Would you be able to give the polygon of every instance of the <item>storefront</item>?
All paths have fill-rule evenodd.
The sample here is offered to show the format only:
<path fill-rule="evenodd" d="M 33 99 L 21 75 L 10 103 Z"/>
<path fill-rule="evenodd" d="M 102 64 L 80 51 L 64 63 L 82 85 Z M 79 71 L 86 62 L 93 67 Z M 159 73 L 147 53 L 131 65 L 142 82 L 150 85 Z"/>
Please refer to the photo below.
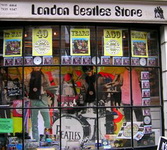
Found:
<path fill-rule="evenodd" d="M 159 137 L 165 135 L 164 116 L 163 104 L 166 97 L 163 91 L 163 86 L 165 86 L 166 76 L 165 27 L 167 12 L 165 2 L 154 3 L 114 2 L 116 3 L 100 2 L 56 2 L 50 1 L 46 2 L 30 1 L 21 2 L 11 1 L 2 1 L 0 4 L 0 61 L 1 65 L 0 82 L 0 140 L 2 149 L 38 149 L 60 149 L 64 150 L 109 149 L 156 149 Z"/>

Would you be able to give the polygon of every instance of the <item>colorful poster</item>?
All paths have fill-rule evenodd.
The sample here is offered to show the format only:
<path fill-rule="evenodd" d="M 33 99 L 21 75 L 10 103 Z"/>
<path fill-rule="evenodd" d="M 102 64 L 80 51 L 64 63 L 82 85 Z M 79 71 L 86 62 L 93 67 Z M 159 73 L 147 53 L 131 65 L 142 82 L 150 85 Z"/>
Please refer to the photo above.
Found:
<path fill-rule="evenodd" d="M 90 29 L 71 29 L 70 32 L 70 45 L 71 43 L 70 49 L 71 55 L 90 55 Z"/>
<path fill-rule="evenodd" d="M 51 56 L 52 54 L 52 29 L 50 28 L 34 28 L 32 32 L 32 42 L 33 46 L 32 53 L 33 56 Z"/>
<path fill-rule="evenodd" d="M 108 29 L 104 29 L 104 56 L 123 56 L 122 43 L 122 30 L 116 30 Z"/>
<path fill-rule="evenodd" d="M 0 133 L 12 133 L 13 131 L 13 119 L 4 118 L 0 118 Z"/>
<path fill-rule="evenodd" d="M 4 35 L 3 50 L 3 57 L 21 56 L 22 56 L 22 38 L 23 30 L 21 29 L 14 29 L 12 30 L 4 30 L 3 37 Z"/>
<path fill-rule="evenodd" d="M 132 57 L 148 57 L 148 52 L 147 37 L 147 32 L 133 31 L 131 31 L 131 45 L 132 53 Z"/>

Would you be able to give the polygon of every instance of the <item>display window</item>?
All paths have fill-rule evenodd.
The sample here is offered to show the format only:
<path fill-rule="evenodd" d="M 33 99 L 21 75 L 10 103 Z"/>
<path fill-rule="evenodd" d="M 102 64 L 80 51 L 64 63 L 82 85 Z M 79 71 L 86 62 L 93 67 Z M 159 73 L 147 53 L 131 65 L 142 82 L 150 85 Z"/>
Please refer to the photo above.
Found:
<path fill-rule="evenodd" d="M 101 149 L 124 148 L 129 148 L 149 146 L 156 146 L 158 137 L 163 133 L 161 129 L 162 123 L 161 117 L 162 109 L 161 102 L 162 100 L 161 95 L 160 54 L 158 33 L 160 29 L 152 29 L 147 26 L 143 28 L 136 26 L 133 28 L 126 25 L 123 28 L 116 24 L 112 25 L 84 25 L 66 24 L 49 25 L 35 25 L 20 27 L 1 27 L 0 30 L 1 35 L 0 40 L 0 60 L 1 64 L 0 77 L 0 127 L 0 135 L 4 136 L 8 142 L 0 145 L 3 147 L 19 149 L 45 148 L 62 149 Z"/>

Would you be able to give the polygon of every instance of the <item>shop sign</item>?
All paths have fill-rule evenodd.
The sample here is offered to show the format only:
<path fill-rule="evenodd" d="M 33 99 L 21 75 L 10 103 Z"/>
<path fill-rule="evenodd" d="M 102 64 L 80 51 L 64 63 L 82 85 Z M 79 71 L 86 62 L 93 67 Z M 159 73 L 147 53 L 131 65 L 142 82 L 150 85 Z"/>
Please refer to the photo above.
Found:
<path fill-rule="evenodd" d="M 167 9 L 165 5 L 161 6 L 162 5 L 149 4 L 145 5 L 139 4 L 125 4 L 103 3 L 89 3 L 89 4 L 74 2 L 54 2 L 56 3 L 50 2 L 32 2 L 26 1 L 22 2 L 2 1 L 0 3 L 0 18 L 3 19 L 13 19 L 11 18 L 20 19 L 32 19 L 37 20 L 35 19 L 44 20 L 70 20 L 74 21 L 75 19 L 79 20 L 98 21 L 130 21 L 135 20 L 140 22 L 144 21 L 149 22 L 163 22 L 167 21 L 166 17 L 164 16 L 167 16 Z"/>

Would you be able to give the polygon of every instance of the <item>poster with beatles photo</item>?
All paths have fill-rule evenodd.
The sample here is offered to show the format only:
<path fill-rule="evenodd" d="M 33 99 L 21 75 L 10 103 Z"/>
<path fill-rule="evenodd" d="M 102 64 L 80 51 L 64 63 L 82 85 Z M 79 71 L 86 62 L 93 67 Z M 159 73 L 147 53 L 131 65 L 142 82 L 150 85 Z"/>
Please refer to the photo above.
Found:
<path fill-rule="evenodd" d="M 53 63 L 53 56 L 43 56 L 43 65 L 52 65 Z"/>
<path fill-rule="evenodd" d="M 4 66 L 13 66 L 14 64 L 14 58 L 12 57 L 5 57 L 4 60 Z"/>
<path fill-rule="evenodd" d="M 24 57 L 24 65 L 33 65 L 33 57 L 31 56 L 26 56 L 28 57 Z"/>
<path fill-rule="evenodd" d="M 64 65 L 68 65 L 72 64 L 72 57 L 70 56 L 62 56 L 61 59 L 61 63 Z"/>
<path fill-rule="evenodd" d="M 150 81 L 148 80 L 141 80 L 141 87 L 144 88 L 150 88 Z"/>
<path fill-rule="evenodd" d="M 110 61 L 110 56 L 101 56 L 101 65 L 110 65 L 111 64 Z"/>
<path fill-rule="evenodd" d="M 157 64 L 157 59 L 155 58 L 148 58 L 147 61 L 147 65 L 150 66 L 156 66 Z"/>
<path fill-rule="evenodd" d="M 140 64 L 140 59 L 136 57 L 132 57 L 134 58 L 131 58 L 131 65 L 134 66 L 139 66 Z"/>
<path fill-rule="evenodd" d="M 147 36 L 147 32 L 135 31 L 131 31 L 131 46 L 132 50 L 131 48 L 132 53 L 132 57 L 148 57 L 148 51 Z"/>
<path fill-rule="evenodd" d="M 21 56 L 22 56 L 22 40 L 23 30 L 21 29 L 14 29 L 12 30 L 4 30 L 3 33 L 4 31 L 3 36 L 4 39 L 3 42 L 4 40 L 3 45 L 3 57 Z"/>
<path fill-rule="evenodd" d="M 129 57 L 122 57 L 122 65 L 130 65 L 130 61 Z"/>
<path fill-rule="evenodd" d="M 23 65 L 23 57 L 14 57 L 14 65 L 19 66 Z"/>
<path fill-rule="evenodd" d="M 82 57 L 80 56 L 72 56 L 72 64 L 74 65 L 78 65 L 82 64 Z"/>
<path fill-rule="evenodd" d="M 91 56 L 82 56 L 82 64 L 85 65 L 90 65 L 91 63 Z"/>
<path fill-rule="evenodd" d="M 150 97 L 146 98 L 142 98 L 142 106 L 150 106 L 151 102 L 151 101 Z"/>
<path fill-rule="evenodd" d="M 113 57 L 113 65 L 122 65 L 122 57 Z"/>
<path fill-rule="evenodd" d="M 150 97 L 150 89 L 142 89 L 142 97 Z"/>
<path fill-rule="evenodd" d="M 79 28 L 77 29 L 71 29 L 70 32 L 70 54 L 73 55 L 79 55 L 83 56 L 86 55 L 90 55 L 90 29 L 85 28 L 81 29 L 83 28 Z"/>
<path fill-rule="evenodd" d="M 149 71 L 142 71 L 141 74 L 141 79 L 144 80 L 150 79 L 150 75 Z"/>

